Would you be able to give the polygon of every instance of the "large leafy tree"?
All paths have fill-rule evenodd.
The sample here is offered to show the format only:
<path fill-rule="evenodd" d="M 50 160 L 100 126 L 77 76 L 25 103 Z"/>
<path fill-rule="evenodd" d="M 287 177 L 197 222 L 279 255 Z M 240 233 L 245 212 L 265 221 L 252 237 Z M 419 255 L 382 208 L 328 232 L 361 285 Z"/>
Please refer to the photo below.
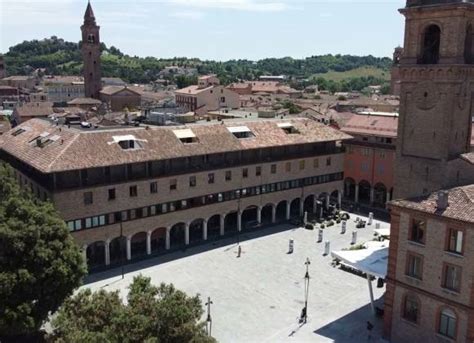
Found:
<path fill-rule="evenodd" d="M 73 240 L 64 222 L 49 202 L 42 202 L 33 197 L 30 193 L 20 190 L 12 176 L 12 170 L 4 164 L 0 163 L 0 339 L 18 341 L 36 335 L 49 314 L 57 310 L 64 300 L 79 286 L 86 271 L 85 265 L 79 249 Z"/>
<path fill-rule="evenodd" d="M 180 343 L 184 342 L 207 343 L 216 342 L 205 334 L 203 323 L 199 321 L 203 313 L 202 305 L 199 296 L 190 297 L 181 291 L 175 289 L 173 285 L 162 284 L 158 286 L 152 285 L 150 279 L 142 276 L 136 276 L 130 286 L 126 305 L 122 302 L 118 292 L 107 292 L 103 290 L 94 293 L 87 289 L 83 290 L 65 302 L 52 322 L 54 332 L 51 339 L 57 342 L 141 342 Z"/>

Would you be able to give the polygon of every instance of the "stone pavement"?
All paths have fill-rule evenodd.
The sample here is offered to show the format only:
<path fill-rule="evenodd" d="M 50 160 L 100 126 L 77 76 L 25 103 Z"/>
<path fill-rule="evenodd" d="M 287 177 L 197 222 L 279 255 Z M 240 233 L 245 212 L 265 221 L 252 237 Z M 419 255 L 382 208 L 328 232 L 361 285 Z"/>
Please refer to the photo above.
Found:
<path fill-rule="evenodd" d="M 230 238 L 223 241 L 194 248 L 134 264 L 125 267 L 126 273 L 123 281 L 120 275 L 120 268 L 91 276 L 85 286 L 94 289 L 119 290 L 124 297 L 127 292 L 127 287 L 135 275 L 141 274 L 151 277 L 154 285 L 162 282 L 171 283 L 191 295 L 199 293 L 204 303 L 209 295 L 213 302 L 211 313 L 213 321 L 212 335 L 222 342 L 381 342 L 382 320 L 374 318 L 370 309 L 367 279 L 331 266 L 331 256 L 323 256 L 324 243 L 317 243 L 317 230 L 312 231 L 301 228 L 291 228 L 288 224 L 264 229 L 256 233 L 241 234 L 242 257 L 238 258 L 236 238 Z M 340 224 L 324 230 L 324 240 L 331 241 L 331 251 L 350 247 L 351 233 L 355 229 L 358 233 L 358 244 L 373 239 L 374 224 L 364 229 L 356 229 L 352 216 L 345 235 L 340 234 Z M 305 263 L 307 256 L 311 262 L 309 269 L 310 278 L 308 309 L 308 322 L 303 325 L 298 324 L 298 318 L 304 305 L 304 287 Z M 381 297 L 385 289 L 378 289 L 373 281 L 375 297 L 382 308 Z M 288 254 L 288 242 L 290 238 L 294 239 L 295 249 L 293 254 Z M 375 325 L 369 340 L 366 326 L 367 320 Z M 388 223 L 381 223 L 382 227 L 389 227 Z"/>

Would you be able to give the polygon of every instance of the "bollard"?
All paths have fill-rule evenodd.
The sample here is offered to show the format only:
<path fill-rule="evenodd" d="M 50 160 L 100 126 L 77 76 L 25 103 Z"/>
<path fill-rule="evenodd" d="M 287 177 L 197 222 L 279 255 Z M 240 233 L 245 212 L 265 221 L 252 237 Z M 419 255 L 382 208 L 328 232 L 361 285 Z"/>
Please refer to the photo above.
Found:
<path fill-rule="evenodd" d="M 346 221 L 342 221 L 341 232 L 341 234 L 345 234 L 346 230 Z"/>
<path fill-rule="evenodd" d="M 320 229 L 318 231 L 318 238 L 317 243 L 321 243 L 323 240 L 323 231 L 324 230 Z"/>
<path fill-rule="evenodd" d="M 352 245 L 356 244 L 357 238 L 357 231 L 353 231 L 352 233 L 352 237 L 351 244 Z"/>
<path fill-rule="evenodd" d="M 291 239 L 289 241 L 289 252 L 290 254 L 293 253 L 294 249 L 294 241 L 295 240 Z"/>
<path fill-rule="evenodd" d="M 330 241 L 326 241 L 325 244 L 324 256 L 325 256 L 329 255 L 330 249 Z"/>
<path fill-rule="evenodd" d="M 373 212 L 370 212 L 369 215 L 368 225 L 372 225 L 373 220 L 374 216 Z"/>

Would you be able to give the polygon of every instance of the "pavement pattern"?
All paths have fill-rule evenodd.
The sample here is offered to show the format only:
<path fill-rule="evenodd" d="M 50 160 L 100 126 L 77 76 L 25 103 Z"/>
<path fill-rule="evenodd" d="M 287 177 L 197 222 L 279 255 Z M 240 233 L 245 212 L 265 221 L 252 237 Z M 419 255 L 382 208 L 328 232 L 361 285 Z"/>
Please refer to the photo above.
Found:
<path fill-rule="evenodd" d="M 357 244 L 374 239 L 374 224 L 363 229 L 355 229 L 355 215 L 351 215 L 345 234 L 341 234 L 341 223 L 325 229 L 323 243 L 317 243 L 318 232 L 290 226 L 286 224 L 266 228 L 253 232 L 239 234 L 242 255 L 238 257 L 237 237 L 233 237 L 125 266 L 125 278 L 121 279 L 121 268 L 91 275 L 84 286 L 93 289 L 119 290 L 123 298 L 128 293 L 127 288 L 135 275 L 142 274 L 151 278 L 154 284 L 171 283 L 191 295 L 200 294 L 204 303 L 211 296 L 212 335 L 220 342 L 339 342 L 384 342 L 381 338 L 383 321 L 372 314 L 367 279 L 332 266 L 330 254 L 324 257 L 324 241 L 330 241 L 331 251 L 350 247 L 352 231 L 357 231 Z M 304 306 L 304 278 L 306 270 L 305 262 L 308 257 L 310 261 L 309 270 L 310 279 L 308 305 L 308 321 L 304 324 L 299 324 L 299 317 Z M 373 287 L 378 306 L 383 307 L 382 296 L 386 288 L 377 288 L 374 280 Z M 294 239 L 294 253 L 289 253 L 289 239 Z M 369 335 L 367 328 L 367 320 L 375 326 Z M 382 228 L 388 228 L 391 224 L 380 222 Z M 203 320 L 208 316 L 205 312 Z"/>

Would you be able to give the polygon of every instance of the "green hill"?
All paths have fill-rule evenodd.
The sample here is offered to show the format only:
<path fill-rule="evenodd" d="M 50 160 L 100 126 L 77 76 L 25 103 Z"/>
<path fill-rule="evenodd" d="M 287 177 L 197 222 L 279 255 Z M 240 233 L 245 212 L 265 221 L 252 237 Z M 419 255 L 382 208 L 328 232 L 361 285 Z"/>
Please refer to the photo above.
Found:
<path fill-rule="evenodd" d="M 188 66 L 197 67 L 199 74 L 216 73 L 224 84 L 236 81 L 240 79 L 253 80 L 262 75 L 286 75 L 293 79 L 313 79 L 313 75 L 328 77 L 347 77 L 372 76 L 376 78 L 387 79 L 383 74 L 387 73 L 392 61 L 388 58 L 378 58 L 370 56 L 332 55 L 312 56 L 304 59 L 282 58 L 269 58 L 257 61 L 241 60 L 232 60 L 224 62 L 212 61 L 204 61 L 194 58 L 177 57 L 170 59 L 161 59 L 153 57 L 144 58 L 123 54 L 119 49 L 102 44 L 102 63 L 103 75 L 107 77 L 120 77 L 127 81 L 134 83 L 146 83 L 156 79 L 160 70 L 169 65 Z M 10 48 L 5 55 L 5 60 L 9 75 L 18 75 L 27 74 L 38 68 L 45 68 L 47 74 L 70 75 L 77 75 L 81 73 L 82 64 L 80 50 L 80 43 L 67 42 L 57 37 L 52 37 L 47 39 L 39 40 L 25 41 Z"/>

